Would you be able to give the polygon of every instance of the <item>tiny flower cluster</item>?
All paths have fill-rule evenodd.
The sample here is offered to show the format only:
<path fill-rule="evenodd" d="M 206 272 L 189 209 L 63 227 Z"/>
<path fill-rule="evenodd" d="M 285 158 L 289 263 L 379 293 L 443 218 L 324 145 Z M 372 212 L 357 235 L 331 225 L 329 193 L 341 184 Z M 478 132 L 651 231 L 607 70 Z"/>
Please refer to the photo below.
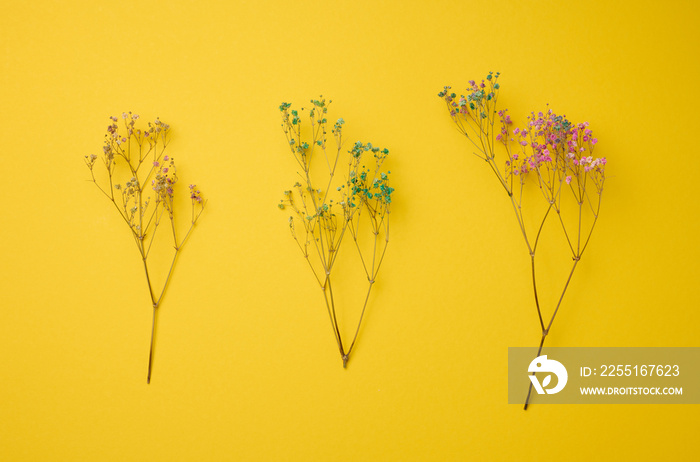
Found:
<path fill-rule="evenodd" d="M 501 122 L 501 132 L 497 138 L 505 145 L 509 157 L 506 163 L 506 175 L 523 175 L 531 171 L 538 171 L 543 182 L 548 186 L 556 185 L 562 181 L 569 185 L 575 178 L 582 186 L 589 178 L 593 183 L 597 192 L 601 194 L 605 172 L 606 158 L 595 158 L 591 155 L 597 142 L 593 135 L 588 122 L 576 124 L 569 121 L 565 116 L 558 115 L 549 108 L 546 112 L 531 113 L 526 127 L 510 129 L 511 121 L 504 111 L 498 112 Z M 514 144 L 519 148 L 520 154 L 511 148 L 510 144 Z"/>
<path fill-rule="evenodd" d="M 394 191 L 394 188 L 388 186 L 388 175 L 392 172 L 380 172 L 379 177 L 369 178 L 370 171 L 368 167 L 363 167 L 358 176 L 355 172 L 352 172 L 349 181 L 351 196 L 349 203 L 349 207 L 355 207 L 358 201 L 367 203 L 372 200 L 377 201 L 376 206 L 388 206 L 392 200 L 391 195 Z"/>
<path fill-rule="evenodd" d="M 202 195 L 201 197 L 201 192 L 194 183 L 189 185 L 190 193 L 190 199 L 197 202 L 201 204 L 203 200 Z"/>
<path fill-rule="evenodd" d="M 465 118 L 469 116 L 475 119 L 485 119 L 489 117 L 489 107 L 491 102 L 495 103 L 500 86 L 497 82 L 500 73 L 493 74 L 491 71 L 485 79 L 478 83 L 474 80 L 470 80 L 467 95 L 461 95 L 457 100 L 457 94 L 451 91 L 451 86 L 445 86 L 443 91 L 439 92 L 438 96 L 444 99 L 448 106 L 451 115 L 454 119 L 460 115 Z"/>
<path fill-rule="evenodd" d="M 88 168 L 92 171 L 97 160 L 98 156 L 94 154 L 90 154 L 92 155 L 86 155 L 85 158 L 85 162 Z"/>
<path fill-rule="evenodd" d="M 388 174 L 392 171 L 386 173 L 382 172 L 379 178 L 368 180 L 369 169 L 364 167 L 358 176 L 351 176 L 350 181 L 352 198 L 350 202 L 350 207 L 355 207 L 357 201 L 366 202 L 373 200 L 377 201 L 377 205 L 387 205 L 391 204 L 391 194 L 395 189 L 387 185 L 389 178 Z"/>
<path fill-rule="evenodd" d="M 389 150 L 375 147 L 370 143 L 364 144 L 360 141 L 357 141 L 349 152 L 354 158 L 359 158 L 363 152 L 371 151 L 374 155 L 375 158 L 379 161 L 383 161 L 385 157 L 389 154 Z M 343 121 L 340 118 L 339 121 Z"/>
<path fill-rule="evenodd" d="M 301 130 L 302 120 L 298 110 L 294 109 L 290 111 L 291 103 L 283 103 L 278 107 L 283 116 L 283 128 L 288 140 L 291 149 L 295 156 L 299 156 L 304 162 L 308 161 L 307 156 L 311 155 L 312 148 L 317 146 L 325 149 L 326 137 L 325 139 L 327 119 L 326 117 L 328 104 L 322 97 L 318 100 L 310 100 L 313 105 L 309 112 L 309 118 L 312 126 L 320 126 L 322 135 L 318 139 L 314 139 L 311 145 L 307 142 L 301 140 Z M 336 125 L 338 129 L 342 123 L 340 120 Z M 302 113 L 305 108 L 301 108 Z"/>
<path fill-rule="evenodd" d="M 135 127 L 136 121 L 141 117 L 131 112 L 123 112 L 121 118 L 124 122 L 126 134 L 119 134 L 119 118 L 115 116 L 110 117 L 110 124 L 107 128 L 107 134 L 104 148 L 105 154 L 116 149 L 118 151 L 124 149 L 124 145 L 133 139 L 136 144 L 140 146 L 146 141 L 152 146 L 158 142 L 158 138 L 162 136 L 162 141 L 165 141 L 164 137 L 170 129 L 169 125 L 160 121 L 159 117 L 153 122 L 148 122 L 148 128 L 143 130 Z"/>
<path fill-rule="evenodd" d="M 384 208 L 388 214 L 388 207 L 392 200 L 391 195 L 395 190 L 388 185 L 390 171 L 382 173 L 381 168 L 389 153 L 389 149 L 374 146 L 370 143 L 364 143 L 357 141 L 349 152 L 351 156 L 353 167 L 350 172 L 347 184 L 349 188 L 349 196 L 341 202 L 344 207 L 353 208 L 362 203 L 372 210 Z M 369 167 L 362 164 L 361 159 L 365 152 L 373 153 L 375 164 L 372 173 Z M 351 214 L 351 210 L 346 210 L 346 214 Z M 339 186 L 338 191 L 342 191 Z M 371 203 L 368 201 L 376 201 Z"/>
<path fill-rule="evenodd" d="M 172 205 L 174 194 L 174 186 L 178 179 L 175 166 L 173 159 L 166 155 L 163 158 L 163 163 L 157 162 L 152 163 L 157 169 L 155 178 L 152 182 L 152 189 L 156 192 L 157 202 L 160 203 L 162 202 L 171 215 L 173 214 Z"/>

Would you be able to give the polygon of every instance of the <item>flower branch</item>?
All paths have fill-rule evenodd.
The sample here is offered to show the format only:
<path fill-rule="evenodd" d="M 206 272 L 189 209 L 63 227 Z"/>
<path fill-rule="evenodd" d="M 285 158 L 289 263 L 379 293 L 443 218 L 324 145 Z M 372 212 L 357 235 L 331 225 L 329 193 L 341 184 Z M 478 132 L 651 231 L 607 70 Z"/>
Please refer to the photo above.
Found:
<path fill-rule="evenodd" d="M 183 238 L 178 240 L 176 231 L 175 188 L 178 178 L 174 160 L 165 151 L 169 143 L 170 126 L 157 119 L 143 129 L 135 127 L 139 116 L 130 112 L 122 114 L 123 127 L 119 127 L 119 117 L 111 117 L 105 137 L 101 159 L 106 171 L 105 186 L 100 184 L 95 175 L 98 155 L 85 156 L 85 162 L 90 172 L 92 181 L 114 206 L 129 229 L 137 248 L 145 273 L 152 309 L 152 324 L 147 379 L 150 384 L 154 350 L 156 314 L 170 281 L 177 257 L 204 209 L 205 203 L 196 185 L 189 185 L 189 196 L 191 208 L 190 224 Z M 162 286 L 155 287 L 148 261 L 153 243 L 165 215 L 172 231 L 171 240 L 174 250 L 169 268 Z M 124 173 L 127 179 L 123 184 L 117 179 Z M 167 240 L 166 235 L 158 234 Z M 116 172 L 119 165 L 121 172 Z"/>
<path fill-rule="evenodd" d="M 531 114 L 525 127 L 515 127 L 507 110 L 498 110 L 496 105 L 500 88 L 498 81 L 500 74 L 490 73 L 479 83 L 471 79 L 465 95 L 458 96 L 447 86 L 437 95 L 444 100 L 450 116 L 459 130 L 479 152 L 474 154 L 487 163 L 507 193 L 531 260 L 531 276 L 536 309 L 541 330 L 540 352 L 558 312 L 577 266 L 588 245 L 598 219 L 605 176 L 606 158 L 594 158 L 592 154 L 597 143 L 587 122 L 576 124 L 550 110 Z M 546 221 L 552 217 L 552 211 L 556 214 L 573 260 L 571 269 L 549 320 L 545 323 L 537 288 L 536 267 L 537 248 Z M 523 209 L 523 192 L 529 180 L 534 182 L 540 190 L 546 209 L 540 221 L 533 241 L 526 227 Z M 563 215 L 570 213 L 575 221 L 575 230 L 567 229 Z M 565 212 L 564 205 L 571 202 L 575 204 L 573 212 Z M 506 155 L 503 161 L 497 159 L 497 146 Z M 594 217 L 588 229 L 584 223 L 589 213 Z M 568 192 L 568 199 L 563 203 L 563 196 Z M 501 126 L 497 134 L 495 126 Z M 525 408 L 530 396 L 530 388 Z"/>
<path fill-rule="evenodd" d="M 370 143 L 356 142 L 348 152 L 347 161 L 343 161 L 343 135 L 344 119 L 339 119 L 330 127 L 327 117 L 329 102 L 321 98 L 311 101 L 312 105 L 307 114 L 310 138 L 306 140 L 301 115 L 305 109 L 294 110 L 288 102 L 279 106 L 282 116 L 282 127 L 292 154 L 301 170 L 298 174 L 300 179 L 285 195 L 278 207 L 292 211 L 289 221 L 290 231 L 322 292 L 327 312 L 342 361 L 345 368 L 356 343 L 374 285 L 385 254 L 389 237 L 389 218 L 393 189 L 389 184 L 389 173 L 381 169 L 389 151 L 375 147 Z M 357 325 L 348 347 L 341 333 L 332 282 L 333 272 L 341 246 L 348 231 L 355 244 L 367 279 L 367 289 Z M 368 222 L 373 242 L 371 254 L 363 251 L 358 241 L 361 233 L 360 220 Z M 319 164 L 325 167 L 326 173 L 318 179 Z M 345 169 L 345 179 L 341 182 L 337 173 Z M 315 156 L 323 156 L 313 169 Z M 346 168 L 340 168 L 342 162 L 346 162 Z M 369 153 L 373 157 L 366 163 Z M 341 184 L 334 189 L 334 183 Z"/>

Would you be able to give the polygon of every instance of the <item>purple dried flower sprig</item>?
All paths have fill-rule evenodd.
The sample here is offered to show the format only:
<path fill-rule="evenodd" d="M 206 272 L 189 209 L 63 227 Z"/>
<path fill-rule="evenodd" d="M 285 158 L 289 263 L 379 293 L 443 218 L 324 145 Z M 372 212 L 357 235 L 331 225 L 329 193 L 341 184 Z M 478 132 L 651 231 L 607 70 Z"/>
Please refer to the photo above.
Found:
<path fill-rule="evenodd" d="M 150 382 L 153 361 L 156 315 L 171 277 L 177 257 L 204 209 L 205 203 L 196 185 L 190 185 L 191 215 L 186 233 L 180 239 L 176 230 L 175 209 L 176 184 L 178 180 L 174 159 L 165 153 L 169 140 L 170 126 L 157 119 L 148 123 L 148 128 L 136 128 L 139 115 L 125 112 L 121 114 L 122 125 L 119 117 L 111 116 L 105 137 L 102 158 L 107 174 L 106 185 L 102 187 L 94 174 L 98 156 L 94 154 L 85 157 L 85 162 L 91 173 L 92 181 L 113 204 L 129 228 L 144 266 L 153 312 L 147 381 Z M 152 246 L 156 238 L 170 240 L 175 251 L 164 283 L 160 288 L 154 287 L 148 262 Z M 165 215 L 170 225 L 170 232 L 157 233 Z M 123 174 L 129 179 L 122 184 L 116 182 Z M 150 196 L 152 190 L 154 197 Z"/>
<path fill-rule="evenodd" d="M 471 143 L 476 150 L 475 155 L 487 163 L 508 195 L 531 259 L 531 272 L 535 302 L 541 330 L 540 353 L 558 311 L 575 270 L 589 243 L 599 215 L 607 161 L 605 157 L 596 158 L 592 155 L 598 141 L 586 122 L 576 124 L 549 109 L 529 116 L 525 127 L 513 127 L 513 122 L 506 110 L 496 109 L 500 86 L 498 80 L 500 73 L 490 73 L 479 83 L 471 79 L 465 95 L 457 96 L 448 85 L 437 95 L 445 101 L 448 112 L 459 130 Z M 535 269 L 538 242 L 546 220 L 554 215 L 559 222 L 573 261 L 568 277 L 549 321 L 545 324 L 538 296 Z M 532 181 L 539 187 L 546 209 L 535 234 L 527 230 L 523 216 L 523 191 L 527 181 Z M 563 215 L 571 216 L 575 225 L 566 226 Z M 567 204 L 575 204 L 572 211 L 567 209 Z M 562 201 L 565 194 L 574 199 Z M 525 409 L 531 396 L 529 388 Z M 503 153 L 497 158 L 497 147 Z"/>
<path fill-rule="evenodd" d="M 289 219 L 290 231 L 321 289 L 343 365 L 346 366 L 357 340 L 369 299 L 387 248 L 389 237 L 389 217 L 394 189 L 389 184 L 389 171 L 383 171 L 382 167 L 389 153 L 388 149 L 381 149 L 369 143 L 356 142 L 348 152 L 347 161 L 342 160 L 344 119 L 338 119 L 329 129 L 327 115 L 330 102 L 322 98 L 311 101 L 312 106 L 308 111 L 310 138 L 302 130 L 304 107 L 298 111 L 286 102 L 279 106 L 282 116 L 282 126 L 292 153 L 301 170 L 297 173 L 301 179 L 295 183 L 293 189 L 284 192 L 284 198 L 278 205 L 281 210 L 289 209 L 293 212 Z M 342 340 L 331 279 L 341 244 L 348 231 L 355 243 L 367 281 L 367 291 L 353 338 L 349 343 Z M 311 172 L 314 159 L 318 162 L 317 168 L 326 169 L 328 176 L 320 178 Z M 369 234 L 372 251 L 362 249 L 360 243 L 363 234 Z M 345 179 L 334 185 L 341 173 L 346 164 Z M 328 141 L 329 130 L 335 143 Z"/>

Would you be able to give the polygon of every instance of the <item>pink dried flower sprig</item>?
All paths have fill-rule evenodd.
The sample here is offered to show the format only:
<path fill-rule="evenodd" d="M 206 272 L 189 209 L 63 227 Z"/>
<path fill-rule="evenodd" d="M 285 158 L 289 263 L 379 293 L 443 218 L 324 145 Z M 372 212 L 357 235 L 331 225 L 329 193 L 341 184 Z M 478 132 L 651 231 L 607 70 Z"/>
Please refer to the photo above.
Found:
<path fill-rule="evenodd" d="M 576 124 L 550 110 L 531 114 L 525 127 L 513 127 L 513 122 L 506 110 L 496 109 L 500 87 L 498 80 L 500 73 L 490 73 L 480 83 L 470 80 L 466 95 L 457 96 L 448 85 L 437 95 L 445 101 L 449 114 L 460 132 L 466 136 L 476 150 L 475 155 L 487 163 L 508 195 L 531 259 L 531 269 L 535 303 L 541 330 L 540 351 L 549 332 L 578 263 L 587 247 L 598 218 L 605 179 L 606 158 L 592 156 L 598 141 L 586 122 Z M 557 217 L 574 263 L 548 323 L 544 320 L 538 296 L 535 267 L 537 247 L 546 220 L 553 215 Z M 526 228 L 523 211 L 523 191 L 529 177 L 539 186 L 546 208 L 536 232 Z M 497 145 L 503 149 L 505 157 L 502 163 L 495 158 Z M 566 226 L 563 215 L 571 216 L 575 224 Z M 574 201 L 563 200 L 565 194 L 570 194 Z M 525 409 L 530 395 L 529 389 Z M 567 209 L 573 203 L 573 210 Z"/>
<path fill-rule="evenodd" d="M 196 185 L 192 184 L 189 185 L 190 193 L 190 198 L 198 203 L 202 203 L 203 199 L 199 190 Z"/>
<path fill-rule="evenodd" d="M 178 180 L 176 168 L 174 164 L 174 160 L 165 155 L 162 164 L 156 161 L 152 164 L 157 168 L 155 177 L 152 181 L 152 188 L 156 194 L 156 199 L 158 203 L 162 203 L 171 217 L 173 214 L 174 187 Z"/>
<path fill-rule="evenodd" d="M 177 172 L 173 158 L 163 153 L 169 143 L 170 126 L 157 119 L 148 123 L 148 128 L 138 128 L 135 123 L 140 117 L 136 114 L 123 112 L 121 116 L 123 127 L 119 122 L 120 118 L 112 116 L 105 136 L 102 159 L 106 170 L 106 186 L 101 186 L 94 173 L 98 155 L 85 156 L 85 162 L 91 173 L 92 181 L 114 205 L 129 228 L 144 266 L 153 312 L 147 380 L 150 384 L 154 347 L 156 315 L 168 285 L 177 258 L 206 205 L 196 185 L 190 185 L 191 215 L 184 237 L 178 238 L 175 207 Z M 174 250 L 171 263 L 163 285 L 157 293 L 153 284 L 148 261 L 155 238 L 171 240 Z M 170 224 L 170 232 L 156 233 L 165 214 Z M 128 178 L 123 184 L 116 181 L 124 175 Z M 149 189 L 155 194 L 152 201 Z"/>
<path fill-rule="evenodd" d="M 606 158 L 596 158 L 591 155 L 598 140 L 592 137 L 592 131 L 588 122 L 572 124 L 563 116 L 558 116 L 550 109 L 543 113 L 532 113 L 525 128 L 510 129 L 511 121 L 504 111 L 497 111 L 501 124 L 501 131 L 495 138 L 505 146 L 508 158 L 505 162 L 504 172 L 507 179 L 515 175 L 522 176 L 534 170 L 543 182 L 545 196 L 549 201 L 556 196 L 556 189 L 561 185 L 556 182 L 564 178 L 565 184 L 573 184 L 580 189 L 576 194 L 580 200 L 587 181 L 599 195 L 602 191 L 604 181 Z M 555 174 L 554 169 L 559 169 L 560 175 Z"/>

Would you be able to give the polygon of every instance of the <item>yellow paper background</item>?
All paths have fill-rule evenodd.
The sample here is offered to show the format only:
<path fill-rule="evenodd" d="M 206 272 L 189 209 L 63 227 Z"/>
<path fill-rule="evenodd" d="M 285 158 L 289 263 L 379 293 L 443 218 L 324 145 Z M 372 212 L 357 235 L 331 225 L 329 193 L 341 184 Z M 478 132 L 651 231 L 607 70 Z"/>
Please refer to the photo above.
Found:
<path fill-rule="evenodd" d="M 697 405 L 533 406 L 528 412 L 507 403 L 507 346 L 535 346 L 540 336 L 529 281 L 529 260 L 507 200 L 488 168 L 473 156 L 452 125 L 437 94 L 446 83 L 458 89 L 492 69 L 502 72 L 502 99 L 517 123 L 546 104 L 576 121 L 589 120 L 600 141 L 596 152 L 610 159 L 601 219 L 548 339 L 550 346 L 699 346 L 697 174 L 700 170 L 697 142 L 699 8 L 695 2 L 308 1 L 285 2 L 138 2 L 50 1 L 6 3 L 0 19 L 0 178 L 4 196 L 0 232 L 0 459 L 9 461 L 266 460 L 533 460 L 689 459 L 696 455 Z M 395 193 L 391 242 L 360 339 L 347 370 L 342 370 L 320 294 L 287 229 L 287 215 L 275 205 L 295 180 L 295 166 L 284 143 L 277 106 L 284 100 L 299 106 L 320 93 L 333 99 L 331 118 L 344 117 L 347 136 L 390 148 Z M 82 156 L 99 152 L 108 117 L 128 110 L 173 126 L 172 149 L 183 183 L 197 182 L 210 203 L 179 261 L 159 318 L 153 383 L 145 384 L 151 313 L 140 261 L 124 223 L 91 183 Z M 566 276 L 555 263 L 542 265 L 542 290 L 550 305 Z"/>

